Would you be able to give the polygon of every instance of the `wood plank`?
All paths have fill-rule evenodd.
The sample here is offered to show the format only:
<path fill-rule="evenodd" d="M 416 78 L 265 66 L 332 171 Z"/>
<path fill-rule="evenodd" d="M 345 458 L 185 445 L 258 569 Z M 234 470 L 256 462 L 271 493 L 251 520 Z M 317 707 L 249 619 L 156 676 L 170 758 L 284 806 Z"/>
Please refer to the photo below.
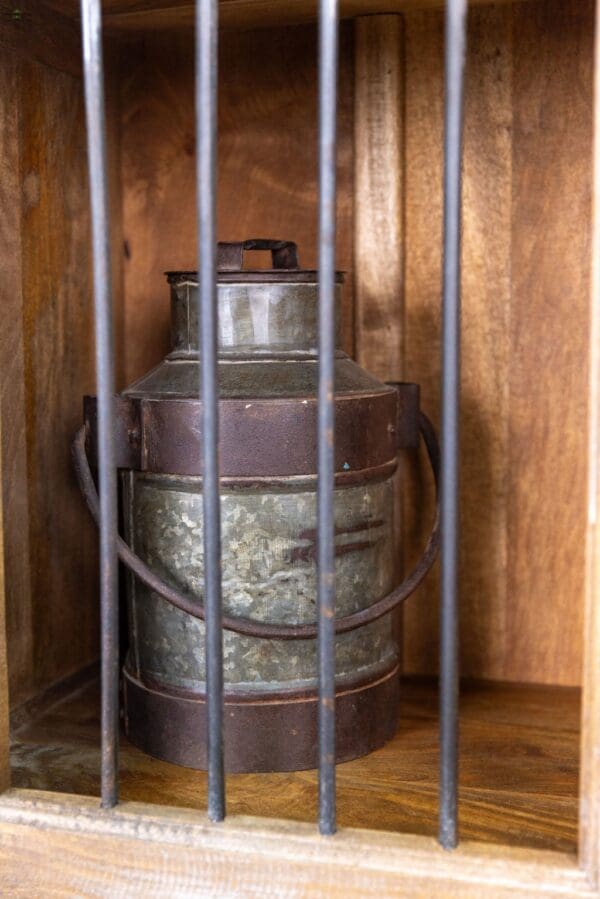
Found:
<path fill-rule="evenodd" d="M 589 355 L 587 519 L 584 633 L 584 665 L 583 669 L 579 849 L 580 860 L 597 886 L 600 881 L 600 602 L 600 372 L 600 2 L 596 6 L 593 175 L 592 275 L 590 297 L 590 332 Z"/>
<path fill-rule="evenodd" d="M 22 62 L 20 77 L 21 140 L 22 304 L 25 414 L 29 503 L 29 552 L 30 556 L 33 638 L 33 687 L 38 689 L 98 657 L 96 534 L 76 485 L 70 460 L 70 441 L 82 418 L 82 394 L 94 391 L 94 368 L 91 284 L 89 273 L 89 226 L 84 125 L 81 80 L 34 62 Z"/>
<path fill-rule="evenodd" d="M 420 383 L 422 408 L 437 426 L 439 419 L 441 253 L 442 223 L 443 69 L 443 21 L 438 13 L 417 12 L 405 15 L 406 78 L 405 85 L 405 255 L 405 288 L 406 356 L 405 366 L 406 378 Z M 437 669 L 438 645 L 438 624 L 437 601 L 439 590 L 438 570 L 436 565 L 423 585 L 404 606 L 404 670 L 408 673 L 434 673 Z M 419 460 L 407 459 L 406 472 L 405 530 L 407 539 L 404 550 L 406 568 L 413 564 L 424 543 L 433 511 L 427 464 L 422 454 Z"/>
<path fill-rule="evenodd" d="M 4 522 L 3 500 L 0 493 L 0 790 L 6 790 L 10 785 L 10 743 L 9 720 L 9 691 L 6 636 L 5 598 L 6 594 L 5 585 L 4 550 L 3 544 Z M 0 477 L 2 474 L 2 450 L 0 442 Z M 2 432 L 2 411 L 0 407 L 0 435 Z"/>
<path fill-rule="evenodd" d="M 189 0 L 104 0 L 105 26 L 113 31 L 170 30 L 182 30 L 192 27 L 194 19 L 194 4 Z M 228 29 L 244 29 L 304 24 L 316 21 L 317 0 L 220 0 L 220 22 L 222 27 Z M 340 13 L 343 18 L 379 14 L 399 14 L 417 10 L 443 7 L 444 0 L 340 0 Z M 76 0 L 51 0 L 53 6 L 66 14 L 77 15 Z M 516 2 L 516 0 L 471 0 L 471 5 L 485 5 L 501 2 Z"/>
<path fill-rule="evenodd" d="M 6 607 L 11 701 L 13 705 L 97 655 L 95 612 L 95 534 L 73 482 L 69 456 L 69 436 L 80 420 L 83 389 L 93 390 L 93 364 L 90 285 L 87 279 L 88 236 L 85 137 L 79 79 L 59 71 L 57 66 L 27 62 L 18 52 L 8 51 L 2 57 L 2 177 L 2 289 L 2 302 L 6 320 L 0 338 L 1 403 L 4 420 L 12 423 L 1 433 L 4 462 L 3 492 L 5 513 Z M 122 268 L 122 239 L 118 227 L 120 208 L 115 79 L 108 72 L 107 85 L 114 242 L 119 246 L 114 258 L 115 306 L 119 311 Z M 44 551 L 50 553 L 55 577 L 35 567 Z M 60 520 L 49 541 L 45 529 L 54 518 Z M 48 618 L 55 620 L 54 644 L 50 633 L 45 634 Z M 67 491 L 65 505 L 55 503 L 60 489 Z M 43 608 L 39 620 L 32 606 Z M 30 538 L 39 542 L 30 553 Z M 79 603 L 84 603 L 79 621 Z"/>
<path fill-rule="evenodd" d="M 29 670 L 29 649 L 27 632 L 22 639 L 19 628 L 21 615 L 26 624 L 29 605 L 28 592 L 23 591 L 22 606 L 12 601 L 13 616 L 10 623 L 7 618 L 8 600 L 7 573 L 28 587 L 28 572 L 27 545 L 7 514 L 21 516 L 22 523 L 27 524 L 27 495 L 24 479 L 23 427 L 17 424 L 22 417 L 22 390 L 17 394 L 16 403 L 9 387 L 12 380 L 19 375 L 19 368 L 22 364 L 22 348 L 19 320 L 21 277 L 19 152 L 19 114 L 14 100 L 18 87 L 18 64 L 13 55 L 6 52 L 0 62 L 0 244 L 4 250 L 0 257 L 0 299 L 6 317 L 5 326 L 0 333 L 0 483 L 0 638 L 0 789 L 5 789 L 10 784 L 8 715 L 9 703 L 7 661 L 7 638 L 9 634 L 16 639 L 11 660 L 20 674 Z M 12 568 L 7 568 L 4 558 L 11 558 Z M 14 421 L 15 426 L 10 428 L 5 423 Z M 25 502 L 20 500 L 24 488 Z"/>
<path fill-rule="evenodd" d="M 573 689 L 481 684 L 464 684 L 461 707 L 461 746 L 460 817 L 462 838 L 575 853 L 577 828 L 577 783 L 579 740 L 579 693 Z M 438 795 L 438 731 L 436 683 L 428 681 L 403 684 L 400 727 L 394 739 L 372 755 L 337 766 L 337 805 L 339 826 L 435 835 Z M 68 685 L 64 694 L 54 690 L 11 717 L 13 736 L 12 758 L 14 786 L 89 794 L 99 793 L 99 701 L 97 685 L 89 680 Z M 295 773 L 227 776 L 228 813 L 312 822 L 316 820 L 317 776 L 315 770 Z M 205 807 L 206 775 L 152 759 L 122 739 L 120 750 L 122 799 L 129 801 L 146 801 L 201 810 Z"/>
<path fill-rule="evenodd" d="M 397 15 L 359 17 L 355 23 L 354 166 L 354 284 L 356 315 L 356 357 L 359 364 L 384 381 L 402 381 L 404 377 L 403 198 L 404 151 L 403 116 L 404 108 L 404 38 L 402 17 Z"/>
<path fill-rule="evenodd" d="M 13 897 L 112 896 L 126 892 L 128 896 L 150 897 L 204 895 L 219 896 L 362 897 L 399 896 L 423 899 L 430 896 L 471 898 L 529 896 L 545 899 L 550 895 L 597 897 L 573 858 L 561 854 L 463 843 L 455 852 L 445 852 L 430 838 L 345 830 L 326 840 L 318 835 L 315 826 L 254 818 L 228 818 L 224 824 L 211 825 L 198 812 L 125 802 L 112 811 L 99 810 L 97 799 L 11 790 L 0 801 L 0 880 Z"/>
<path fill-rule="evenodd" d="M 3 540 L 5 581 L 4 608 L 8 651 L 11 699 L 15 703 L 22 701 L 33 690 L 33 630 L 31 618 L 29 527 L 24 379 L 22 295 L 21 192 L 19 148 L 20 110 L 15 98 L 19 97 L 19 62 L 15 53 L 5 52 L 0 63 L 0 206 L 0 240 L 3 250 L 0 260 L 0 291 L 4 322 L 0 335 L 0 414 L 6 424 L 1 433 L 0 449 L 3 463 L 2 498 L 4 517 Z"/>
<path fill-rule="evenodd" d="M 568 684 L 579 684 L 581 659 L 585 441 L 586 286 L 588 275 L 592 33 L 591 5 L 551 3 L 475 10 L 470 15 L 465 131 L 463 277 L 463 409 L 461 624 L 463 673 L 471 676 Z M 421 383 L 425 406 L 437 417 L 439 385 L 439 296 L 441 277 L 442 20 L 438 13 L 407 14 L 407 167 L 406 232 L 407 376 Z M 406 609 L 406 662 L 409 671 L 433 671 L 437 660 L 437 583 L 432 576 Z M 430 511 L 420 509 L 413 529 L 420 534 Z M 565 340 L 564 320 L 569 320 L 569 339 Z"/>
<path fill-rule="evenodd" d="M 567 683 L 581 682 L 584 560 L 586 505 L 587 396 L 589 311 L 593 55 L 593 5 L 591 0 L 550 1 L 546 3 L 514 7 L 514 78 L 512 275 L 509 449 L 508 570 L 509 612 L 504 670 L 511 677 Z"/>
<path fill-rule="evenodd" d="M 6 514 L 21 516 L 22 523 L 27 524 L 27 492 L 25 488 L 23 503 L 24 475 L 23 428 L 16 424 L 22 416 L 22 391 L 11 392 L 9 388 L 22 366 L 22 346 L 18 310 L 21 296 L 20 188 L 19 173 L 19 112 L 14 99 L 18 91 L 18 63 L 12 53 L 5 53 L 0 61 L 0 244 L 4 248 L 0 258 L 0 301 L 6 317 L 5 326 L 0 334 L 0 483 L 0 641 L 0 790 L 10 786 L 8 640 L 9 634 L 15 638 L 11 661 L 20 674 L 29 670 L 30 656 L 27 631 L 21 638 L 20 626 L 28 618 L 29 604 L 28 590 L 23 589 L 22 605 L 13 601 L 10 607 L 13 611 L 12 621 L 8 621 L 8 575 L 28 588 L 28 559 L 26 535 L 22 536 Z M 5 423 L 15 421 L 15 427 L 8 428 Z M 11 563 L 10 569 L 5 563 L 8 557 Z"/>
<path fill-rule="evenodd" d="M 307 28 L 229 34 L 221 41 L 219 108 L 219 160 L 218 233 L 221 240 L 239 240 L 251 236 L 272 236 L 297 240 L 301 264 L 309 268 L 316 265 L 316 106 L 316 29 Z M 128 68 L 123 91 L 122 165 L 124 232 L 128 258 L 125 263 L 125 375 L 128 382 L 149 369 L 167 351 L 169 342 L 169 302 L 164 270 L 196 268 L 194 107 L 193 102 L 193 35 L 181 36 L 151 36 L 128 55 Z M 352 34 L 348 28 L 342 28 L 339 127 L 338 267 L 352 269 Z M 344 344 L 352 346 L 352 282 L 346 284 L 343 317 Z"/>
<path fill-rule="evenodd" d="M 503 668 L 507 608 L 506 585 L 506 467 L 508 399 L 508 330 L 510 299 L 511 143 L 511 27 L 510 8 L 475 9 L 470 15 L 464 138 L 462 290 L 463 372 L 462 380 L 461 549 L 461 669 L 465 676 L 519 678 Z M 437 421 L 439 404 L 441 245 L 442 224 L 443 20 L 436 12 L 407 16 L 407 177 L 406 216 L 407 376 L 422 383 L 422 405 Z M 407 671 L 431 671 L 437 660 L 437 577 L 431 577 L 407 606 L 405 654 Z M 431 509 L 426 507 L 415 521 L 421 546 Z M 413 502 L 413 507 L 422 495 L 425 477 L 420 468 L 415 473 L 422 489 Z"/>

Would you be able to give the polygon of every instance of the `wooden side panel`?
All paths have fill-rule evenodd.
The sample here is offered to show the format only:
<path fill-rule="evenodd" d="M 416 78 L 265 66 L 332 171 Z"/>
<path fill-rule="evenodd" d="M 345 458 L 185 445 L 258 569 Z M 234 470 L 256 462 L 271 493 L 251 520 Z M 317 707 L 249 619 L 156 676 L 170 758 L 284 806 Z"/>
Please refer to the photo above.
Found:
<path fill-rule="evenodd" d="M 4 320 L 0 335 L 0 411 L 4 424 L 1 435 L 2 473 L 2 498 L 5 523 L 3 533 L 6 630 L 9 638 L 8 646 L 11 696 L 18 698 L 31 688 L 33 666 L 29 542 L 29 521 L 26 444 L 21 274 L 22 276 L 20 150 L 20 106 L 15 100 L 19 93 L 19 62 L 14 53 L 5 52 L 0 65 L 0 243 L 3 249 L 0 259 L 0 290 Z"/>
<path fill-rule="evenodd" d="M 585 384 L 588 313 L 586 286 L 589 273 L 589 197 L 591 120 L 592 4 L 551 2 L 474 10 L 470 13 L 464 157 L 463 271 L 462 536 L 461 599 L 462 670 L 467 676 L 573 684 L 580 683 L 585 461 Z M 407 377 L 422 382 L 425 407 L 437 416 L 439 388 L 443 70 L 442 65 L 442 19 L 436 12 L 407 15 L 406 234 Z M 437 583 L 434 577 L 407 606 L 406 664 L 410 671 L 432 671 L 437 661 Z"/>
<path fill-rule="evenodd" d="M 7 655 L 5 602 L 5 583 L 4 552 L 2 540 L 3 530 L 3 499 L 0 492 L 0 792 L 10 787 L 10 767 L 9 760 L 10 744 L 9 721 L 9 693 Z M 0 477 L 2 474 L 2 450 L 0 441 Z M 0 406 L 0 435 L 2 432 L 2 415 Z"/>
<path fill-rule="evenodd" d="M 592 270 L 590 298 L 589 370 L 588 400 L 589 404 L 586 566 L 584 630 L 584 652 L 581 736 L 579 857 L 582 864 L 590 873 L 597 887 L 600 879 L 600 581 L 600 302 L 600 5 L 596 2 L 596 14 L 594 99 L 593 196 Z"/>
<path fill-rule="evenodd" d="M 220 54 L 218 230 L 220 240 L 235 240 L 260 236 L 295 239 L 299 244 L 301 265 L 311 268 L 316 264 L 317 187 L 316 148 L 316 29 L 311 27 L 224 35 Z M 159 360 L 169 346 L 169 295 L 163 272 L 169 269 L 196 269 L 195 154 L 192 36 L 163 35 L 148 38 L 131 53 L 123 90 L 122 168 L 124 189 L 125 289 L 125 377 L 129 382 Z M 338 268 L 352 270 L 352 73 L 351 30 L 342 28 L 339 128 Z M 350 280 L 345 289 L 344 345 L 352 347 L 352 286 Z"/>
<path fill-rule="evenodd" d="M 10 305 L 20 300 L 20 237 L 18 143 L 18 114 L 11 100 L 17 88 L 17 65 L 13 57 L 6 54 L 0 62 L 0 245 L 5 249 L 0 258 L 0 295 L 2 308 L 14 312 Z M 11 493 L 11 483 L 13 478 L 22 486 L 23 480 L 18 460 L 22 457 L 17 444 L 7 436 L 13 432 L 3 424 L 9 397 L 4 372 L 11 372 L 5 366 L 11 355 L 15 355 L 10 339 L 15 333 L 9 326 L 0 333 L 0 464 L 0 568 L 0 791 L 9 785 L 9 733 L 8 722 L 9 706 L 7 660 L 6 582 L 4 524 L 5 510 L 15 498 Z M 14 549 L 16 577 L 23 577 L 28 583 L 27 552 L 22 556 L 20 552 L 21 546 L 17 537 L 6 556 Z M 20 653 L 23 645 L 19 643 L 17 654 L 19 667 L 23 665 L 23 655 L 27 661 L 27 651 Z M 10 468 L 6 469 L 7 458 Z"/>
<path fill-rule="evenodd" d="M 34 63 L 22 61 L 20 72 L 21 102 L 22 252 L 22 304 L 27 472 L 29 496 L 29 543 L 33 637 L 33 689 L 65 675 L 97 656 L 97 626 L 95 534 L 74 479 L 70 456 L 70 439 L 81 422 L 82 394 L 93 391 L 94 369 L 91 278 L 89 274 L 89 227 L 85 140 L 81 80 Z"/>
<path fill-rule="evenodd" d="M 94 391 L 93 315 L 90 270 L 87 168 L 79 26 L 39 4 L 15 14 L 13 5 L 1 4 L 0 130 L 2 175 L 0 187 L 2 263 L 0 286 L 4 319 L 0 339 L 0 408 L 4 424 L 0 442 L 3 456 L 4 546 L 6 565 L 6 613 L 11 705 L 15 704 L 98 657 L 96 534 L 75 484 L 70 458 L 70 439 L 81 421 L 83 393 Z M 113 265 L 117 332 L 121 302 L 121 254 L 118 149 L 117 93 L 111 73 L 116 70 L 111 50 L 107 45 L 107 92 L 113 233 L 118 249 Z"/>

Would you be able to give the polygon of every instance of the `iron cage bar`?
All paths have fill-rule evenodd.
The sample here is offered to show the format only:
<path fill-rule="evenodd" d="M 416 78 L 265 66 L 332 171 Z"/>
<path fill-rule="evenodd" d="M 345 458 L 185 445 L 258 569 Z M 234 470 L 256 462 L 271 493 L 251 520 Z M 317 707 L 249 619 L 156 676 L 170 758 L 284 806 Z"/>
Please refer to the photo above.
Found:
<path fill-rule="evenodd" d="M 101 645 L 101 805 L 106 808 L 114 807 L 118 801 L 119 669 L 118 563 L 117 552 L 117 512 L 118 504 L 114 441 L 114 368 L 108 189 L 101 10 L 100 0 L 81 0 L 84 79 L 92 235 L 97 406 L 98 414 L 98 470 L 100 506 L 99 515 Z"/>
<path fill-rule="evenodd" d="M 213 821 L 222 821 L 225 815 L 223 646 L 221 570 L 221 530 L 218 457 L 218 321 L 216 275 L 217 86 L 218 74 L 218 0 L 196 0 L 195 85 L 196 113 L 198 234 L 199 248 L 198 294 L 200 331 L 199 352 L 200 357 L 203 451 L 204 456 L 202 489 L 203 513 L 205 632 L 207 725 L 208 794 L 208 816 Z"/>
<path fill-rule="evenodd" d="M 458 704 L 459 682 L 458 651 L 459 480 L 460 368 L 460 289 L 462 128 L 467 0 L 447 0 L 445 23 L 445 123 L 444 146 L 444 235 L 443 258 L 441 415 L 441 489 L 440 494 L 441 544 L 440 647 L 440 768 L 439 800 L 439 841 L 445 849 L 455 848 L 458 842 Z"/>
<path fill-rule="evenodd" d="M 338 0 L 319 0 L 319 220 L 319 228 L 318 405 L 317 566 L 318 649 L 319 827 L 321 833 L 328 836 L 336 832 L 335 723 L 335 566 L 334 543 L 334 439 L 335 417 L 334 405 L 335 321 L 336 172 L 336 138 L 338 39 Z"/>

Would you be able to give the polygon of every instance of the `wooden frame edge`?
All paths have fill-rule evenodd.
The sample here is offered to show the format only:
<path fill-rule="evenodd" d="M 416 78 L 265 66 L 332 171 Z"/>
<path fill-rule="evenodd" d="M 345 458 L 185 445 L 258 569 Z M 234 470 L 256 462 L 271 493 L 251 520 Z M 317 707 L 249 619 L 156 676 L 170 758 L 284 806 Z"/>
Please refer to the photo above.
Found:
<path fill-rule="evenodd" d="M 582 897 L 597 896 L 573 855 L 464 842 L 455 852 L 444 852 L 433 838 L 360 830 L 342 830 L 333 837 L 321 837 L 313 825 L 259 818 L 233 817 L 218 825 L 209 823 L 203 812 L 126 802 L 111 810 L 101 810 L 96 798 L 11 789 L 0 798 L 0 882 L 13 896 L 52 895 L 114 895 L 127 886 L 127 896 L 202 895 L 264 896 L 268 895 L 342 897 L 396 896 L 419 897 L 434 895 L 438 897 L 499 897 L 564 895 Z"/>
<path fill-rule="evenodd" d="M 581 754 L 579 836 L 579 856 L 581 865 L 586 869 L 592 882 L 597 886 L 600 880 L 600 612 L 598 605 L 600 598 L 600 521 L 598 515 L 600 508 L 600 2 L 596 2 L 596 15 L 594 93 L 593 193 L 592 268 L 590 299 L 590 363 L 588 405 L 589 436 L 588 451 L 588 492 L 586 556 L 585 606 Z"/>
<path fill-rule="evenodd" d="M 316 22 L 317 0 L 235 0 L 221 0 L 219 14 L 221 27 L 230 30 L 300 25 Z M 176 30 L 192 27 L 194 18 L 194 0 L 153 0 L 143 8 L 136 7 L 107 12 L 104 22 L 107 28 L 114 33 L 164 29 Z M 340 0 L 340 14 L 342 18 L 354 18 L 360 16 L 388 14 L 401 14 L 412 11 L 438 9 L 443 7 L 445 0 L 353 0 Z M 469 0 L 473 6 L 489 5 L 494 3 L 541 2 L 541 0 Z"/>

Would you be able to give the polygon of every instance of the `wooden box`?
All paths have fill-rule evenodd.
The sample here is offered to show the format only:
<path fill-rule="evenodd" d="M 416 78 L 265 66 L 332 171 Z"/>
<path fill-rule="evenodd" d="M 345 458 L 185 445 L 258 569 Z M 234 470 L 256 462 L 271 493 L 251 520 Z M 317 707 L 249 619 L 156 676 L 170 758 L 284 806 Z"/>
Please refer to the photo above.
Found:
<path fill-rule="evenodd" d="M 121 804 L 113 811 L 100 810 L 97 667 L 99 638 L 96 535 L 74 481 L 68 445 L 81 420 L 83 393 L 94 393 L 91 257 L 78 7 L 76 0 L 0 4 L 0 247 L 3 324 L 0 333 L 0 426 L 3 575 L 0 590 L 5 626 L 0 629 L 0 892 L 16 896 L 369 895 L 443 896 L 598 895 L 600 798 L 600 539 L 597 526 L 600 364 L 599 235 L 593 210 L 600 174 L 594 142 L 595 4 L 590 0 L 529 0 L 470 4 L 464 144 L 461 609 L 461 846 L 450 854 L 437 846 L 437 574 L 406 604 L 402 722 L 397 736 L 383 751 L 338 767 L 339 834 L 329 839 L 316 834 L 316 772 L 229 777 L 227 823 L 211 826 L 204 815 L 206 776 L 149 759 L 123 741 Z M 379 378 L 420 382 L 424 408 L 437 420 L 439 412 L 443 93 L 443 11 L 438 0 L 342 0 L 338 168 L 338 266 L 348 272 L 343 311 L 343 346 Z M 189 0 L 105 0 L 105 51 L 118 387 L 122 387 L 159 360 L 168 346 L 168 292 L 162 272 L 196 266 L 193 77 L 193 3 Z M 267 236 L 297 240 L 304 266 L 316 265 L 316 4 L 307 0 L 221 0 L 218 223 L 220 240 Z M 431 514 L 431 490 L 423 460 L 406 458 L 404 564 L 416 557 Z"/>

